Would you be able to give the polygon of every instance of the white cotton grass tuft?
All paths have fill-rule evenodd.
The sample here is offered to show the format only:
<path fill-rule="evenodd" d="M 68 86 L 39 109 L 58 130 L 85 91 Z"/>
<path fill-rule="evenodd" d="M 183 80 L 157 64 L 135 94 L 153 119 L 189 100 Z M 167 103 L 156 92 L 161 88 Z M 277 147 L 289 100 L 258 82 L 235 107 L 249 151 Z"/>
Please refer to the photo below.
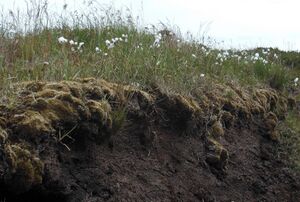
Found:
<path fill-rule="evenodd" d="M 158 47 L 159 49 L 162 37 L 161 33 L 159 33 L 155 35 L 155 39 L 152 45 L 152 47 Z"/>
<path fill-rule="evenodd" d="M 128 42 L 128 35 L 126 34 L 122 34 L 121 37 L 115 37 L 110 40 L 107 39 L 105 42 L 106 45 L 108 49 L 111 49 L 115 47 L 116 45 L 117 44 L 121 42 Z"/>
<path fill-rule="evenodd" d="M 101 49 L 98 47 L 96 47 L 95 50 L 97 53 L 101 52 Z"/>
<path fill-rule="evenodd" d="M 64 44 L 68 42 L 68 39 L 67 39 L 62 36 L 58 38 L 58 42 L 61 44 Z"/>
<path fill-rule="evenodd" d="M 109 41 L 110 40 L 106 40 L 105 42 L 108 49 L 110 49 L 114 48 L 115 44 L 114 43 L 115 40 Z"/>
<path fill-rule="evenodd" d="M 85 43 L 84 42 L 80 42 L 77 48 L 79 51 Z"/>
<path fill-rule="evenodd" d="M 206 75 L 202 73 L 201 72 L 200 77 L 204 77 Z"/>
<path fill-rule="evenodd" d="M 111 49 L 115 47 L 114 43 L 110 43 L 108 46 L 108 49 Z"/>
<path fill-rule="evenodd" d="M 251 59 L 257 61 L 258 59 L 259 61 L 260 57 L 259 53 L 255 53 L 254 57 Z"/>
<path fill-rule="evenodd" d="M 298 84 L 299 78 L 297 76 L 294 80 L 294 85 L 297 86 L 298 86 Z"/>
<path fill-rule="evenodd" d="M 107 47 L 108 46 L 109 46 L 111 42 L 108 40 L 105 41 Z"/>
<path fill-rule="evenodd" d="M 75 45 L 75 41 L 74 40 L 70 40 L 69 43 L 71 45 Z"/>
<path fill-rule="evenodd" d="M 140 87 L 141 85 L 137 82 L 132 82 L 131 85 L 136 87 Z"/>

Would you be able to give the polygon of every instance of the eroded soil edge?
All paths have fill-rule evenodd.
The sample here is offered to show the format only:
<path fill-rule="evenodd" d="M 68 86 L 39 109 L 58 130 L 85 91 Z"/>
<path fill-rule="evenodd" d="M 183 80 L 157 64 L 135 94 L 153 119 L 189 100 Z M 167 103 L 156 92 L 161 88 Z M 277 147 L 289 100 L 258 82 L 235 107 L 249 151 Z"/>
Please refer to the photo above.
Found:
<path fill-rule="evenodd" d="M 276 148 L 280 141 L 280 135 L 277 130 L 277 125 L 284 117 L 288 107 L 293 107 L 294 102 L 271 89 L 240 89 L 231 84 L 211 86 L 209 90 L 203 88 L 195 89 L 191 97 L 162 92 L 158 87 L 152 87 L 144 91 L 132 86 L 125 86 L 91 78 L 74 81 L 50 82 L 30 82 L 19 84 L 16 88 L 16 97 L 13 103 L 1 103 L 0 111 L 0 199 L 7 201 L 158 201 L 297 201 L 300 197 L 299 176 L 291 171 L 284 160 L 277 157 Z"/>

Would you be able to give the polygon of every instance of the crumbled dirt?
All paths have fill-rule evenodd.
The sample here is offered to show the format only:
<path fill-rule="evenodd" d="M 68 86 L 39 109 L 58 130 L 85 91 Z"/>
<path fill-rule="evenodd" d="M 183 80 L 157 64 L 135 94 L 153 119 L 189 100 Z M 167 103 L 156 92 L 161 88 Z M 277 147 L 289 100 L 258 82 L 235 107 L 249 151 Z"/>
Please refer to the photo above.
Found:
<path fill-rule="evenodd" d="M 91 78 L 74 81 L 50 82 L 30 82 L 19 84 L 16 88 L 17 96 L 12 104 L 0 102 L 0 201 L 154 201 L 298 201 L 300 197 L 300 174 L 290 170 L 285 159 L 279 159 L 276 154 L 276 148 L 280 143 L 280 135 L 277 130 L 278 123 L 283 120 L 291 101 L 271 89 L 240 89 L 233 84 L 211 86 L 209 90 L 200 87 L 194 91 L 190 97 L 162 92 L 159 88 L 154 87 L 146 91 L 130 86 L 125 86 Z"/>

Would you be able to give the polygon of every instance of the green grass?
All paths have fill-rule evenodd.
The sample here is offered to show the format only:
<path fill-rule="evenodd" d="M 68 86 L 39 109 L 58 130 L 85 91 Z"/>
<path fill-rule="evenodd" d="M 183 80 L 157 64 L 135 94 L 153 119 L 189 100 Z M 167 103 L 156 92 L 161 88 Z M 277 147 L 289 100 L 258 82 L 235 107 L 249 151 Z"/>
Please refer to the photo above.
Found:
<path fill-rule="evenodd" d="M 279 154 L 284 155 L 281 157 L 285 158 L 291 162 L 293 163 L 291 164 L 296 170 L 300 171 L 300 120 L 299 111 L 294 110 L 289 112 L 284 123 L 280 125 L 281 137 L 281 146 Z"/>
<path fill-rule="evenodd" d="M 222 50 L 210 49 L 202 50 L 203 44 L 185 42 L 181 39 L 173 38 L 161 40 L 160 47 L 151 47 L 156 37 L 152 34 L 132 27 L 118 25 L 118 26 L 103 27 L 86 29 L 72 28 L 68 27 L 45 29 L 38 33 L 17 36 L 13 38 L 1 37 L 0 41 L 2 45 L 0 52 L 1 63 L 0 78 L 1 86 L 6 86 L 7 78 L 14 77 L 13 81 L 40 80 L 52 80 L 73 79 L 77 77 L 86 77 L 93 76 L 110 80 L 127 83 L 137 82 L 144 86 L 152 82 L 160 82 L 171 87 L 176 86 L 188 91 L 202 79 L 199 75 L 204 74 L 209 78 L 216 79 L 221 82 L 231 80 L 235 80 L 244 85 L 270 85 L 275 88 L 282 89 L 292 84 L 295 76 L 294 71 L 299 72 L 300 68 L 288 69 L 278 61 L 269 61 L 268 65 L 260 61 L 253 61 L 249 58 L 251 53 L 247 51 L 247 56 L 242 57 L 238 51 L 220 59 L 217 54 L 222 54 Z M 105 44 L 105 40 L 110 40 L 115 37 L 121 37 L 123 33 L 128 35 L 128 42 L 118 42 L 113 49 L 108 49 Z M 69 44 L 59 44 L 57 39 L 62 35 L 67 39 L 85 43 L 79 52 L 76 47 Z M 95 51 L 96 47 L 101 49 L 100 54 Z"/>
<path fill-rule="evenodd" d="M 49 81 L 70 80 L 82 77 L 92 77 L 101 78 L 116 82 L 138 85 L 142 88 L 155 83 L 167 89 L 181 93 L 188 94 L 205 80 L 211 82 L 224 83 L 232 80 L 243 86 L 270 86 L 287 94 L 292 90 L 299 90 L 299 86 L 295 86 L 293 80 L 300 75 L 300 52 L 287 52 L 272 48 L 258 48 L 250 50 L 221 50 L 204 45 L 202 39 L 193 38 L 187 42 L 178 29 L 174 30 L 164 25 L 141 28 L 137 20 L 128 11 L 122 12 L 110 7 L 105 9 L 97 5 L 91 5 L 81 13 L 70 11 L 66 8 L 60 13 L 49 12 L 47 4 L 42 2 L 42 4 L 29 6 L 26 13 L 14 11 L 2 14 L 0 18 L 0 83 L 1 101 L 5 102 L 7 96 L 14 97 L 13 84 L 19 82 L 31 80 L 45 80 Z M 295 128 L 299 122 L 299 115 L 290 114 L 287 119 L 284 131 L 294 131 L 290 133 L 283 132 L 283 142 L 287 145 L 290 140 L 295 140 L 291 155 L 295 155 L 294 151 L 299 150 L 300 140 L 295 138 L 300 134 L 299 128 Z M 81 49 L 69 43 L 60 44 L 57 39 L 62 36 L 69 40 L 85 43 Z M 118 41 L 113 48 L 109 49 L 105 40 L 111 40 L 116 37 L 123 39 Z M 123 111 L 117 111 L 116 115 L 119 126 L 123 121 Z M 158 44 L 154 43 L 158 36 L 158 32 L 163 34 Z M 96 52 L 95 47 L 99 47 L 100 52 Z M 175 34 L 170 36 L 168 30 Z M 231 96 L 229 92 L 227 96 Z"/>
<path fill-rule="evenodd" d="M 158 47 L 153 46 L 157 33 L 162 29 L 167 30 L 172 28 L 162 27 L 153 27 L 149 29 L 141 28 L 133 22 L 133 17 L 129 14 L 125 15 L 112 9 L 106 11 L 101 8 L 94 7 L 80 15 L 65 9 L 61 14 L 51 15 L 46 6 L 41 5 L 37 7 L 42 14 L 35 16 L 28 14 L 19 16 L 12 12 L 8 15 L 2 14 L 2 29 L 0 26 L 0 86 L 7 86 L 10 81 L 18 82 L 29 80 L 52 80 L 73 79 L 77 77 L 87 77 L 92 76 L 124 83 L 138 83 L 143 86 L 153 82 L 157 82 L 180 91 L 188 92 L 200 83 L 202 72 L 208 79 L 216 79 L 220 82 L 231 80 L 237 81 L 242 85 L 269 85 L 278 89 L 283 89 L 292 84 L 296 72 L 300 73 L 300 67 L 298 63 L 293 63 L 293 68 L 286 68 L 288 53 L 273 49 L 258 48 L 253 50 L 236 51 L 232 50 L 226 51 L 207 47 L 199 42 L 196 38 L 189 41 L 184 40 L 181 33 L 177 29 L 174 36 L 162 36 Z M 107 48 L 105 41 L 117 37 L 122 37 L 122 33 L 128 35 L 128 42 L 117 42 L 112 50 Z M 74 45 L 58 43 L 58 38 L 62 36 L 67 39 L 85 43 L 80 51 Z M 21 30 L 24 25 L 19 22 L 29 22 L 33 17 L 36 22 L 25 30 L 11 34 L 10 29 Z M 291 52 L 291 59 L 297 58 L 297 53 Z M 92 11 L 102 11 L 102 15 L 96 14 Z M 257 59 L 252 59 L 257 53 L 261 56 Z M 100 54 L 95 51 L 96 47 L 101 49 Z M 275 53 L 280 58 L 274 58 Z M 47 17 L 42 13 L 48 13 Z"/>

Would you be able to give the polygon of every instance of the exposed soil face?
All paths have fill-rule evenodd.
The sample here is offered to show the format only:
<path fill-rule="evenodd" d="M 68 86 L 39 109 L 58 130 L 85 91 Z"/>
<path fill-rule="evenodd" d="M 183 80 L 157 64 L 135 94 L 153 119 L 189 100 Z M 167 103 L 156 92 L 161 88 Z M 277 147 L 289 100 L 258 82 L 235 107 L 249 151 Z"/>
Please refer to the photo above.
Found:
<path fill-rule="evenodd" d="M 283 119 L 289 104 L 289 100 L 270 89 L 241 90 L 230 84 L 225 86 L 215 85 L 209 91 L 200 88 L 192 92 L 194 98 L 165 93 L 154 87 L 146 92 L 131 86 L 125 86 L 94 79 L 82 79 L 77 81 L 66 81 L 57 83 L 31 82 L 21 84 L 15 89 L 19 96 L 12 108 L 4 103 L 0 108 L 0 200 L 11 201 L 298 201 L 300 197 L 300 176 L 289 169 L 284 159 L 277 159 L 276 148 L 281 140 L 276 128 L 279 121 Z"/>

